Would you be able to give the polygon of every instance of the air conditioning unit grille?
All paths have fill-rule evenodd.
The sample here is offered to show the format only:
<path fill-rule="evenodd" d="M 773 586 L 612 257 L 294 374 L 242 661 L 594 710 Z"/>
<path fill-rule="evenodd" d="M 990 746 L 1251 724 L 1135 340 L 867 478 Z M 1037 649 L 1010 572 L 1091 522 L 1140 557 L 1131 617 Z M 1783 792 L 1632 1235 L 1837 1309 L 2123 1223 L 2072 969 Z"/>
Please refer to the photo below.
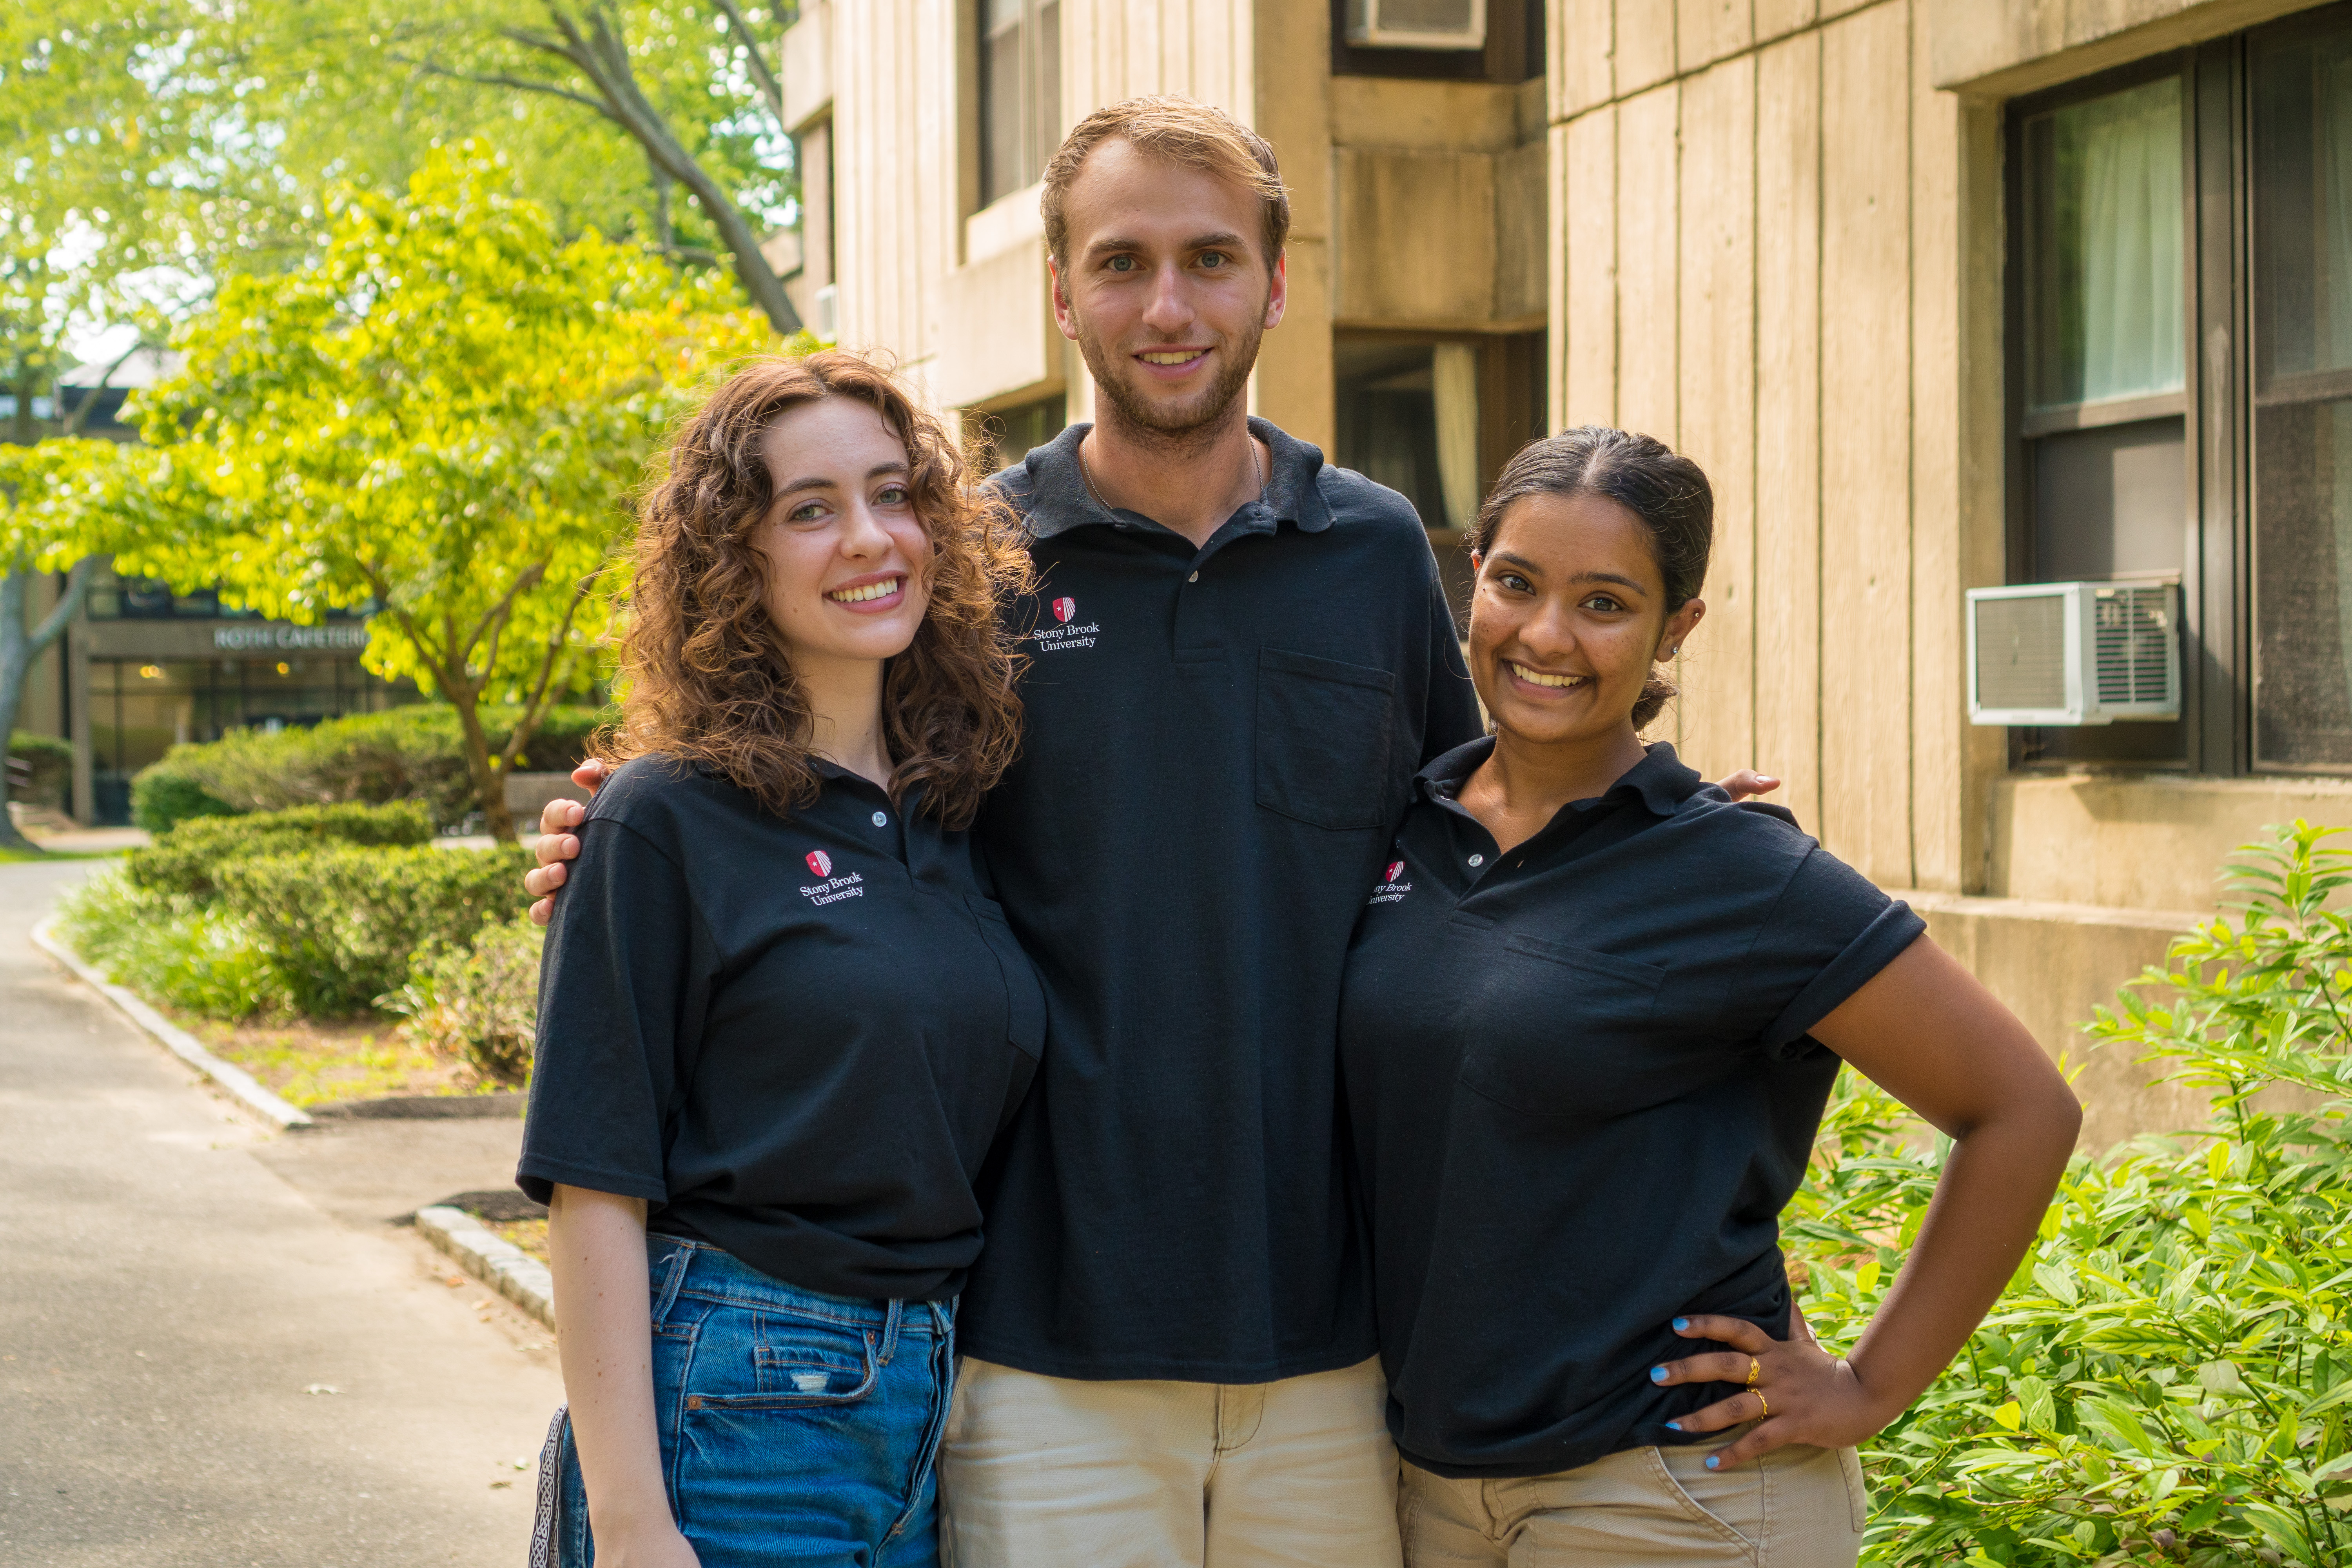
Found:
<path fill-rule="evenodd" d="M 1432 34 L 1467 34 L 1474 26 L 1473 0 L 1378 0 L 1379 24 L 1383 29 L 1407 33 Z"/>
<path fill-rule="evenodd" d="M 2168 654 L 2172 633 L 2168 610 L 2169 588 L 2148 586 L 2099 590 L 2095 605 L 2094 656 L 2097 698 L 2104 704 L 2163 702 L 2170 696 Z"/>
<path fill-rule="evenodd" d="M 1363 47 L 1474 51 L 1484 47 L 1486 37 L 1486 0 L 1349 0 L 1347 36 L 1351 44 Z"/>
<path fill-rule="evenodd" d="M 1979 704 L 1988 710 L 2060 710 L 2066 707 L 2065 638 L 2065 600 L 2061 594 L 1983 600 L 1977 606 L 1977 689 Z"/>

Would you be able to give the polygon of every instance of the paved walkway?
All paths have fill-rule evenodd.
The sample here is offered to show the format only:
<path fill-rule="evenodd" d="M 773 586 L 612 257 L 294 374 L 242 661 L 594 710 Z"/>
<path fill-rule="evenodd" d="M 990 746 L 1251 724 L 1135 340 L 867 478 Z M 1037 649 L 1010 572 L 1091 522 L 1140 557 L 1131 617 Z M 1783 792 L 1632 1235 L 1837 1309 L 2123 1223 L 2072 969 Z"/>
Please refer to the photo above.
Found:
<path fill-rule="evenodd" d="M 545 1333 L 469 1281 L 453 1289 L 446 1265 L 389 1214 L 447 1194 L 421 1191 L 401 1202 L 383 1135 L 298 1148 L 310 1134 L 264 1133 L 32 947 L 26 933 L 60 889 L 94 868 L 88 861 L 0 865 L 0 1563 L 58 1568 L 477 1564 L 517 1568 L 526 1553 L 535 1473 L 513 1462 L 534 1455 L 561 1388 Z M 497 1184 L 512 1159 L 492 1125 L 452 1123 L 419 1178 L 455 1188 Z M 366 1157 L 341 1163 L 329 1157 L 339 1145 Z"/>

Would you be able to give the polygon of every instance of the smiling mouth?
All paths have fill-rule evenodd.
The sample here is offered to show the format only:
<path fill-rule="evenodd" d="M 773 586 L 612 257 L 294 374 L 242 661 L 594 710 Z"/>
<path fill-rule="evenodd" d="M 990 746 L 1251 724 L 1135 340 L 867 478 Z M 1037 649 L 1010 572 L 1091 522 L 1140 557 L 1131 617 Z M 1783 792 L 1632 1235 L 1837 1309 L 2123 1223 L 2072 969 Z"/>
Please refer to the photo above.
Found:
<path fill-rule="evenodd" d="M 825 596 L 834 602 L 846 605 L 868 602 L 891 596 L 902 590 L 906 580 L 903 576 L 893 576 L 881 581 L 830 592 Z"/>
<path fill-rule="evenodd" d="M 1136 356 L 1147 363 L 1165 367 L 1183 365 L 1206 356 L 1206 349 L 1185 349 L 1168 351 L 1147 351 Z"/>
<path fill-rule="evenodd" d="M 1555 675 L 1539 672 L 1520 664 L 1506 660 L 1506 668 L 1517 679 L 1536 686 L 1557 689 L 1570 689 L 1588 684 L 1591 677 L 1580 675 Z"/>

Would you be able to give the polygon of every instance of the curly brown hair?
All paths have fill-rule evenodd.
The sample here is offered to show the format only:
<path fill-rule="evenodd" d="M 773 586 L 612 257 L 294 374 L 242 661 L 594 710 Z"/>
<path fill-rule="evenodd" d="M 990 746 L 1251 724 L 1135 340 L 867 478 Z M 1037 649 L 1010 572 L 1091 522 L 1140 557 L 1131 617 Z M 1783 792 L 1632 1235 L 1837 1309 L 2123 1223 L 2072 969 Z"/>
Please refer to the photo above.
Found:
<path fill-rule="evenodd" d="M 621 663 L 622 717 L 597 749 L 611 761 L 656 753 L 709 765 L 781 816 L 811 803 L 819 790 L 810 754 L 811 707 L 762 600 L 768 564 L 753 540 L 772 507 L 772 477 L 759 449 L 763 432 L 786 410 L 824 397 L 846 397 L 874 408 L 906 445 L 913 506 L 932 544 L 927 613 L 910 647 L 888 661 L 884 679 L 884 730 L 895 765 L 888 789 L 898 802 L 921 785 L 920 807 L 951 828 L 965 827 L 1017 752 L 1022 715 L 1015 682 L 1022 662 L 998 606 L 1030 585 L 1030 563 L 1010 510 L 973 482 L 960 444 L 879 365 L 851 353 L 827 349 L 802 358 L 766 357 L 745 363 L 678 429 L 641 505 Z"/>

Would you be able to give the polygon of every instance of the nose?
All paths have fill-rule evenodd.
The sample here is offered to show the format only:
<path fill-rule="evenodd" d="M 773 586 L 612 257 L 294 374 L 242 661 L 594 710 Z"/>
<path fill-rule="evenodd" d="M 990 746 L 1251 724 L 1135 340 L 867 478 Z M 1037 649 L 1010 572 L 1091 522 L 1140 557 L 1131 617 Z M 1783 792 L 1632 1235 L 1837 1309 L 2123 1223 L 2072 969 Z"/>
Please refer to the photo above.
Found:
<path fill-rule="evenodd" d="M 890 547 L 890 537 L 865 497 L 857 495 L 845 509 L 839 531 L 839 551 L 846 558 L 863 560 L 885 554 Z"/>
<path fill-rule="evenodd" d="M 1182 332 L 1192 324 L 1196 315 L 1191 305 L 1186 279 L 1181 266 L 1171 263 L 1158 268 L 1143 311 L 1142 322 L 1155 331 L 1171 337 Z"/>
<path fill-rule="evenodd" d="M 1537 658 L 1547 662 L 1570 654 L 1580 646 L 1571 595 L 1546 595 L 1517 629 L 1517 639 Z"/>

